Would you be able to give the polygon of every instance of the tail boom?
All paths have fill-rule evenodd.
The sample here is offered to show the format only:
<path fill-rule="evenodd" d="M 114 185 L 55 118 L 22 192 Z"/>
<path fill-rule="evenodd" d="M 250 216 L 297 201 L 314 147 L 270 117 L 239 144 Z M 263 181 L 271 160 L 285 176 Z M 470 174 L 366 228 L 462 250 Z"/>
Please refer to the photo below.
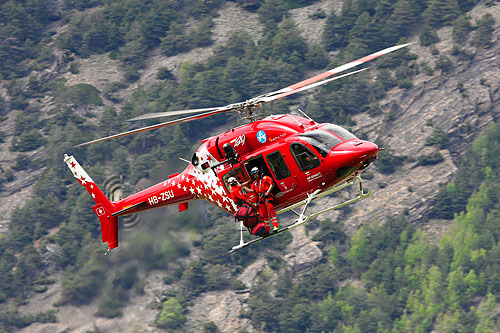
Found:
<path fill-rule="evenodd" d="M 185 174 L 176 174 L 171 178 L 132 195 L 121 200 L 113 203 L 118 210 L 114 215 L 120 216 L 134 213 L 158 207 L 174 205 L 179 205 L 179 211 L 185 211 L 188 207 L 188 202 L 197 199 L 198 197 L 195 190 L 196 188 L 194 178 L 193 176 Z"/>

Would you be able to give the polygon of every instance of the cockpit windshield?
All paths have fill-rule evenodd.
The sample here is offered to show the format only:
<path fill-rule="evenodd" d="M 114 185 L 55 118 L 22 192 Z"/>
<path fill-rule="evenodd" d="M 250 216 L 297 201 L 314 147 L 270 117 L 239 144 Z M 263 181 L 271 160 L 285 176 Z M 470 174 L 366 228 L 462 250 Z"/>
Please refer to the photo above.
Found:
<path fill-rule="evenodd" d="M 326 124 L 321 127 L 321 128 L 339 136 L 343 139 L 346 140 L 352 139 L 357 137 L 345 129 L 337 125 L 331 124 Z"/>
<path fill-rule="evenodd" d="M 313 146 L 321 155 L 321 156 L 326 157 L 333 147 L 342 142 L 340 139 L 328 132 L 323 130 L 312 130 L 314 131 L 309 131 L 299 135 L 299 138 L 307 142 Z"/>

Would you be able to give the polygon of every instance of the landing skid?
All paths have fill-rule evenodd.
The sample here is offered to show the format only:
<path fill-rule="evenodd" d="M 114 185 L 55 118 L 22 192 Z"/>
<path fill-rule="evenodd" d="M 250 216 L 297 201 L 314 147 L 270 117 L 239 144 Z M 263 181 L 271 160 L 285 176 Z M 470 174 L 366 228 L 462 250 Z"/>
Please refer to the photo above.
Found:
<path fill-rule="evenodd" d="M 312 193 L 308 194 L 308 198 L 296 204 L 292 205 L 277 212 L 279 214 L 290 210 L 298 216 L 294 223 L 283 227 L 271 234 L 261 237 L 256 238 L 247 242 L 243 242 L 243 226 L 241 229 L 241 233 L 240 244 L 233 247 L 228 253 L 233 253 L 252 244 L 271 237 L 285 231 L 303 224 L 312 218 L 332 210 L 337 209 L 360 200 L 366 198 L 372 194 L 371 190 L 366 193 L 363 192 L 362 180 L 360 176 L 355 177 L 359 182 L 359 195 L 354 198 L 312 214 L 306 216 L 306 211 L 309 205 L 312 201 L 338 191 L 347 187 L 354 183 L 354 179 L 342 185 L 334 187 L 323 192 L 319 189 Z M 303 204 L 304 206 L 301 213 L 294 211 L 295 208 L 302 206 Z"/>

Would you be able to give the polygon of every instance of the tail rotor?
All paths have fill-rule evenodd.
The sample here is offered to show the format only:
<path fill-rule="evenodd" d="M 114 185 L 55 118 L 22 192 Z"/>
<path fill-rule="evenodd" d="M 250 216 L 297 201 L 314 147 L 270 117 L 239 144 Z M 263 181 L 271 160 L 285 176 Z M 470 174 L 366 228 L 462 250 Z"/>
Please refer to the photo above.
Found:
<path fill-rule="evenodd" d="M 121 200 L 124 196 L 123 190 L 120 179 L 117 175 L 113 175 L 106 178 L 103 184 L 105 194 L 112 202 Z M 136 214 L 124 216 L 120 218 L 124 229 L 127 230 L 131 230 L 137 227 L 142 221 L 140 215 Z"/>

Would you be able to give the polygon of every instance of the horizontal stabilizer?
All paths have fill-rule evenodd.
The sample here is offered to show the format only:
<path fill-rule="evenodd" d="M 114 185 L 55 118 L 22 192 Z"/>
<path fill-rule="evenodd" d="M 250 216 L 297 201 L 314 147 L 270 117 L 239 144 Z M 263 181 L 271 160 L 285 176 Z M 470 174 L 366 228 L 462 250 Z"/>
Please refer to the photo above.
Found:
<path fill-rule="evenodd" d="M 178 211 L 180 212 L 184 211 L 188 209 L 188 202 L 183 202 L 185 203 L 179 203 L 179 207 Z"/>

